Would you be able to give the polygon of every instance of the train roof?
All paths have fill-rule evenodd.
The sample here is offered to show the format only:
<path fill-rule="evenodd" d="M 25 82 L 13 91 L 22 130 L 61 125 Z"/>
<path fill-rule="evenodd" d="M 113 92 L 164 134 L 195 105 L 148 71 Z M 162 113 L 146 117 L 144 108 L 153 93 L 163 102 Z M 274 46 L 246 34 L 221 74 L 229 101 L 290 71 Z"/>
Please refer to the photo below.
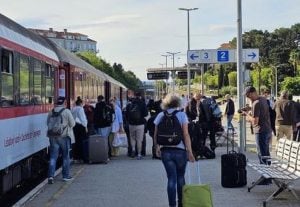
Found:
<path fill-rule="evenodd" d="M 90 72 L 102 77 L 106 80 L 121 87 L 126 88 L 123 84 L 114 79 L 110 76 L 103 72 L 97 69 L 80 58 L 73 53 L 70 52 L 66 50 L 54 42 L 53 42 L 50 40 L 48 40 L 53 47 L 57 54 L 59 59 L 59 61 L 63 62 L 68 63 L 82 69 L 88 70 Z"/>
<path fill-rule="evenodd" d="M 28 30 L 22 26 L 7 17 L 0 13 L 0 39 L 4 40 L 9 41 L 10 45 L 12 43 L 22 48 L 23 47 L 32 51 L 32 52 L 41 54 L 46 57 L 58 62 L 58 58 L 56 54 L 46 40 L 40 36 Z"/>

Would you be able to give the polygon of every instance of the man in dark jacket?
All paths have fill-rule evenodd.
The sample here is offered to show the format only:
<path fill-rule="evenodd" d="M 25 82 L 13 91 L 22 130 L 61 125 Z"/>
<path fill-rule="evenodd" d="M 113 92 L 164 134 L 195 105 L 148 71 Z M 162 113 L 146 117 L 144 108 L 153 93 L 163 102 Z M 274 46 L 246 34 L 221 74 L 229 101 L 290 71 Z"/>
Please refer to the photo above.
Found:
<path fill-rule="evenodd" d="M 107 104 L 106 103 L 103 96 L 101 95 L 99 95 L 97 99 L 98 101 L 95 108 L 94 115 L 94 122 L 95 128 L 98 134 L 107 139 L 111 131 L 111 125 L 113 120 L 113 116 L 114 112 L 112 108 Z"/>
<path fill-rule="evenodd" d="M 293 102 L 290 100 L 288 100 L 288 91 L 283 91 L 282 90 L 281 95 L 279 100 L 275 102 L 275 106 L 274 107 L 276 114 L 275 126 L 277 134 L 277 139 L 279 139 L 285 136 L 287 139 L 291 139 L 293 130 L 292 127 L 295 117 L 296 112 L 295 114 L 294 106 Z"/>
<path fill-rule="evenodd" d="M 235 111 L 235 107 L 234 103 L 231 98 L 229 94 L 226 94 L 225 97 L 227 101 L 226 107 L 225 109 L 225 113 L 227 120 L 227 129 L 234 129 L 234 127 L 232 123 L 232 121 Z"/>
<path fill-rule="evenodd" d="M 141 98 L 141 94 L 137 92 L 135 95 L 135 97 L 130 100 L 126 107 L 126 117 L 128 121 L 129 125 L 129 128 L 130 138 L 132 149 L 137 143 L 137 159 L 141 159 L 142 144 L 144 136 L 145 124 L 145 120 L 144 118 L 148 115 L 148 111 L 145 103 Z M 135 152 L 133 150 L 131 154 L 133 158 L 135 156 Z"/>

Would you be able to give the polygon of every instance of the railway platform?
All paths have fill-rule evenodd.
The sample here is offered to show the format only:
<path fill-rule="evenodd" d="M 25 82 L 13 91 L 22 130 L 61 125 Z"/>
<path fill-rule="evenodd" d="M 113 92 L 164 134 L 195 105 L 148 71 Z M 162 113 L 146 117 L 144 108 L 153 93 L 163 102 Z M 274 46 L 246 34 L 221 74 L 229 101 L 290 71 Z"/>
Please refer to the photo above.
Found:
<path fill-rule="evenodd" d="M 152 160 L 150 152 L 151 145 L 148 144 L 147 155 L 144 159 L 138 160 L 127 157 L 125 149 L 121 150 L 120 156 L 112 158 L 108 164 L 72 164 L 72 170 L 73 180 L 68 182 L 63 182 L 60 173 L 55 178 L 55 183 L 51 185 L 47 184 L 40 186 L 36 193 L 29 195 L 25 203 L 26 198 L 15 206 L 39 207 L 43 206 L 50 207 L 64 207 L 68 206 L 77 207 L 95 207 L 155 207 L 168 207 L 166 187 L 167 178 L 162 164 L 160 160 Z M 226 152 L 226 147 L 222 146 L 216 149 L 216 159 L 210 160 L 205 159 L 199 160 L 200 164 L 201 177 L 202 183 L 207 183 L 211 185 L 214 207 L 253 207 L 262 206 L 262 201 L 270 195 L 277 187 L 273 185 L 263 186 L 257 186 L 249 193 L 246 186 L 241 188 L 223 188 L 221 185 L 221 155 Z M 288 192 L 284 192 L 276 199 L 268 203 L 268 206 L 275 207 L 299 207 L 300 203 Z M 248 167 L 248 185 L 260 175 Z M 246 152 L 247 158 L 251 160 L 257 160 L 256 153 Z M 295 191 L 300 194 L 300 182 Z M 149 137 L 147 138 L 148 143 L 152 143 Z"/>

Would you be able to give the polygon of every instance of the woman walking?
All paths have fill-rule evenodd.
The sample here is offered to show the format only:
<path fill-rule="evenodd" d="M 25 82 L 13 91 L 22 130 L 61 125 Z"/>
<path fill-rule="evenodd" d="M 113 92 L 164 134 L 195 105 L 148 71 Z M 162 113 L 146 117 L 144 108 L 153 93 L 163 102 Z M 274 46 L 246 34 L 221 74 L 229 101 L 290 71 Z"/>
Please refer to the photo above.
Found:
<path fill-rule="evenodd" d="M 154 121 L 155 126 L 154 137 L 154 143 L 156 150 L 157 156 L 161 156 L 163 164 L 167 173 L 168 181 L 167 189 L 169 204 L 170 207 L 176 207 L 176 188 L 177 190 L 178 207 L 182 207 L 182 187 L 184 186 L 185 182 L 184 176 L 187 163 L 187 159 L 188 160 L 194 163 L 195 159 L 192 152 L 191 145 L 190 137 L 188 131 L 188 119 L 185 113 L 178 110 L 181 106 L 181 101 L 180 97 L 173 95 L 169 94 L 163 99 L 162 104 L 164 111 L 159 113 Z M 165 120 L 164 116 L 170 115 L 174 113 L 181 126 L 182 133 L 181 133 L 181 140 L 179 144 L 165 145 L 157 145 L 162 142 L 158 139 L 160 132 L 160 124 Z M 179 131 L 174 128 L 174 132 Z M 174 118 L 175 122 L 177 122 Z"/>

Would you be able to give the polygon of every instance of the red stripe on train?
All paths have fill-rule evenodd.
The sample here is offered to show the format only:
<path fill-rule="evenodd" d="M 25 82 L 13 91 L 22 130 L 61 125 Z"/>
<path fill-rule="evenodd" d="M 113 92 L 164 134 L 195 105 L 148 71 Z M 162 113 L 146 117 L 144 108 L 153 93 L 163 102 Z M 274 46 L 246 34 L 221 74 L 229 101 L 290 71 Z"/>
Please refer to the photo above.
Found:
<path fill-rule="evenodd" d="M 47 113 L 53 108 L 53 105 L 49 104 L 47 105 L 36 105 L 22 106 L 10 107 L 0 108 L 0 120 L 8 119 L 13 118 L 32 115 L 38 114 Z"/>

